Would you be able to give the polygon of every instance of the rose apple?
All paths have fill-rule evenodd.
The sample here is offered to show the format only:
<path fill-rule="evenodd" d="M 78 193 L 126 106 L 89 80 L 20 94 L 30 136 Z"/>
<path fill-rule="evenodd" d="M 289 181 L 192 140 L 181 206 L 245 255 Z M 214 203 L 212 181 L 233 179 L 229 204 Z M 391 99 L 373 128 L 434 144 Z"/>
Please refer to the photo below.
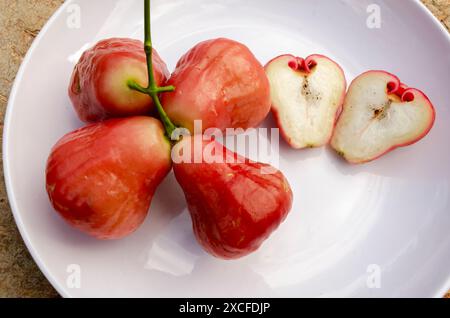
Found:
<path fill-rule="evenodd" d="M 171 169 L 170 144 L 166 138 L 163 127 L 159 121 L 153 118 L 140 116 L 121 119 L 113 119 L 87 126 L 66 135 L 54 146 L 48 160 L 46 172 L 46 188 L 51 202 L 56 211 L 70 224 L 76 228 L 99 239 L 119 239 L 131 233 L 144 221 L 156 188 Z"/>
<path fill-rule="evenodd" d="M 336 151 L 349 162 L 356 163 L 363 163 L 373 160 L 398 147 L 409 145 L 416 142 L 425 136 L 432 128 L 435 118 L 435 109 L 425 94 L 417 89 L 409 88 L 394 75 L 383 71 L 369 71 L 356 78 L 351 85 L 346 96 L 342 113 L 338 121 L 331 144 Z"/>
<path fill-rule="evenodd" d="M 346 89 L 346 81 L 344 73 L 339 65 L 327 57 L 320 55 L 312 55 L 305 59 L 289 55 L 282 55 L 269 62 L 265 68 L 271 86 L 272 110 L 280 128 L 282 135 L 291 146 L 298 149 L 323 146 L 328 143 L 332 135 L 337 116 L 342 106 Z"/>
<path fill-rule="evenodd" d="M 202 120 L 203 131 L 209 128 L 217 128 L 223 131 L 227 128 L 241 128 L 245 129 L 257 126 L 267 115 L 270 110 L 270 92 L 269 83 L 262 66 L 246 46 L 238 42 L 224 38 L 220 38 L 199 43 L 182 57 L 179 61 L 167 84 L 175 86 L 176 91 L 162 94 L 162 103 L 165 110 L 175 125 L 184 127 L 194 133 L 194 120 Z"/>
<path fill-rule="evenodd" d="M 174 160 L 174 169 L 175 175 L 184 192 L 193 224 L 193 228 L 197 239 L 207 252 L 217 257 L 225 259 L 234 259 L 242 257 L 257 250 L 270 235 L 284 221 L 292 206 L 293 195 L 288 182 L 281 172 L 269 165 L 253 162 L 236 154 L 215 141 L 193 141 L 192 137 L 185 138 L 174 149 L 174 154 L 187 152 L 187 156 L 183 154 L 179 162 Z"/>
<path fill-rule="evenodd" d="M 112 38 L 98 42 L 95 46 L 83 53 L 73 72 L 69 88 L 69 96 L 80 119 L 85 122 L 94 122 L 116 117 L 120 117 L 149 114 L 153 107 L 153 103 L 151 97 L 131 89 L 129 85 L 130 81 L 134 81 L 145 88 L 148 84 L 146 57 L 143 43 L 138 40 L 123 38 Z M 153 65 L 155 80 L 158 85 L 164 84 L 169 75 L 168 69 L 155 50 L 153 50 Z"/>

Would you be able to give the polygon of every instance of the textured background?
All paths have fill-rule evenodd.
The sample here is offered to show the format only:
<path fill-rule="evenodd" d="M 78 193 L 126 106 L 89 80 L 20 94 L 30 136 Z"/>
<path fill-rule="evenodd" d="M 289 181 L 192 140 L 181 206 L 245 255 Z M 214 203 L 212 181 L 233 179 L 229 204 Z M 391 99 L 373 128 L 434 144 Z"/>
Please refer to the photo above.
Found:
<path fill-rule="evenodd" d="M 0 58 L 0 124 L 3 129 L 3 120 L 10 88 L 23 58 L 34 38 L 50 16 L 63 1 L 59 0 L 1 0 L 0 15 L 0 29 L 2 33 L 0 40 L 1 53 Z M 3 180 L 3 170 L 1 166 L 0 199 L 0 297 L 57 297 L 58 295 L 39 270 L 30 256 L 23 242 L 17 229 L 10 210 Z M 422 0 L 438 19 L 450 30 L 450 0 Z"/>

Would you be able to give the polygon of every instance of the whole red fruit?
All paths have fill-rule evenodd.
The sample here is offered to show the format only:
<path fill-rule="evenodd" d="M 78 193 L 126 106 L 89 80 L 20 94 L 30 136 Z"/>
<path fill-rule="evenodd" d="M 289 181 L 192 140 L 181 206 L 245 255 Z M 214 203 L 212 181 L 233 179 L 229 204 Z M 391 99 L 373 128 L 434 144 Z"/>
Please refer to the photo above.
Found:
<path fill-rule="evenodd" d="M 149 96 L 136 91 L 129 88 L 128 83 L 132 80 L 144 87 L 148 85 L 147 67 L 144 46 L 141 41 L 127 38 L 111 38 L 99 42 L 93 47 L 84 52 L 74 69 L 69 86 L 69 96 L 80 119 L 85 122 L 94 122 L 111 118 L 149 114 L 153 108 L 153 101 Z M 153 62 L 155 79 L 158 86 L 163 86 L 169 75 L 166 65 L 155 50 L 153 50 Z"/>
<path fill-rule="evenodd" d="M 187 128 L 194 134 L 194 120 L 202 120 L 203 131 L 209 128 L 218 128 L 223 131 L 227 128 L 241 128 L 245 129 L 255 127 L 261 123 L 270 111 L 271 105 L 269 82 L 262 66 L 246 46 L 238 42 L 224 38 L 220 38 L 199 43 L 182 57 L 179 61 L 167 84 L 176 86 L 176 91 L 162 94 L 162 103 L 165 110 L 175 124 Z"/>
<path fill-rule="evenodd" d="M 176 178 L 184 192 L 193 223 L 193 227 L 196 238 L 206 251 L 217 257 L 225 259 L 236 259 L 247 255 L 257 250 L 270 235 L 284 221 L 292 206 L 293 195 L 287 180 L 280 171 L 266 164 L 253 162 L 236 154 L 215 141 L 193 141 L 193 138 L 185 137 L 181 143 L 176 145 L 173 154 L 183 153 L 179 160 L 174 157 L 174 170 Z"/>
<path fill-rule="evenodd" d="M 141 116 L 118 119 L 113 119 L 90 125 L 65 135 L 53 148 L 47 162 L 46 175 L 46 188 L 51 202 L 56 211 L 72 226 L 90 235 L 100 239 L 119 239 L 135 231 L 145 219 L 154 193 L 157 187 L 171 169 L 170 143 L 165 136 L 162 124 L 154 118 Z"/>

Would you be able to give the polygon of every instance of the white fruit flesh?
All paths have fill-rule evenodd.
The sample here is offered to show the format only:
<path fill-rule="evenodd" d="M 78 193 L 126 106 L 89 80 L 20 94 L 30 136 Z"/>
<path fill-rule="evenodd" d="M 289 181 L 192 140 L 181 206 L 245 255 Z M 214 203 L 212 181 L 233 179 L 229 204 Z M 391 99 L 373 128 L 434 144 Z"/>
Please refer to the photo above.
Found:
<path fill-rule="evenodd" d="M 373 71 L 364 74 L 357 78 L 350 87 L 345 100 L 343 111 L 338 121 L 332 141 L 332 147 L 346 159 L 351 162 L 366 162 L 376 158 L 395 147 L 411 143 L 419 139 L 427 133 L 433 123 L 434 111 L 429 101 L 423 94 L 416 90 L 411 91 L 414 95 L 414 100 L 410 102 L 402 102 L 398 96 L 387 94 L 387 83 L 397 80 L 389 74 L 384 72 Z"/>
<path fill-rule="evenodd" d="M 317 147 L 328 143 L 333 131 L 337 112 L 341 105 L 346 86 L 344 74 L 337 64 L 325 57 L 314 56 L 314 61 L 318 64 L 308 73 L 291 69 L 287 64 L 295 58 L 287 55 L 274 59 L 266 68 L 266 73 L 270 81 L 272 101 L 272 107 L 277 116 L 280 127 L 289 144 L 294 148 Z"/>

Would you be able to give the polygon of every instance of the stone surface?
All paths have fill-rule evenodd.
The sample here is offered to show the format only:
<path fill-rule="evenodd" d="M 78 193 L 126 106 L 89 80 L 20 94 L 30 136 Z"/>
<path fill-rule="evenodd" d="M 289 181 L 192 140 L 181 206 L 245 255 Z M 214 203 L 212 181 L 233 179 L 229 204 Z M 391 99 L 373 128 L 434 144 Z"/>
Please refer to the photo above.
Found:
<path fill-rule="evenodd" d="M 450 0 L 422 0 L 422 1 L 439 20 L 443 23 L 446 28 L 450 31 Z"/>
<path fill-rule="evenodd" d="M 2 33 L 0 40 L 1 53 L 0 58 L 0 125 L 3 130 L 3 121 L 8 95 L 17 70 L 32 41 L 49 17 L 63 1 L 59 0 L 2 0 L 0 14 L 0 29 Z M 57 297 L 58 295 L 44 277 L 35 264 L 23 243 L 14 221 L 9 207 L 3 179 L 3 167 L 1 167 L 0 200 L 0 297 Z M 423 0 L 436 17 L 449 29 L 450 25 L 450 0 Z"/>
<path fill-rule="evenodd" d="M 59 0 L 2 0 L 0 12 L 0 28 L 1 32 L 0 43 L 1 50 L 0 61 L 0 124 L 2 129 L 7 100 L 11 86 L 21 62 L 31 43 L 48 18 L 63 1 Z M 33 261 L 26 248 L 17 229 L 10 210 L 3 180 L 3 167 L 1 167 L 0 202 L 0 297 L 58 297 L 57 293 L 47 281 Z"/>

